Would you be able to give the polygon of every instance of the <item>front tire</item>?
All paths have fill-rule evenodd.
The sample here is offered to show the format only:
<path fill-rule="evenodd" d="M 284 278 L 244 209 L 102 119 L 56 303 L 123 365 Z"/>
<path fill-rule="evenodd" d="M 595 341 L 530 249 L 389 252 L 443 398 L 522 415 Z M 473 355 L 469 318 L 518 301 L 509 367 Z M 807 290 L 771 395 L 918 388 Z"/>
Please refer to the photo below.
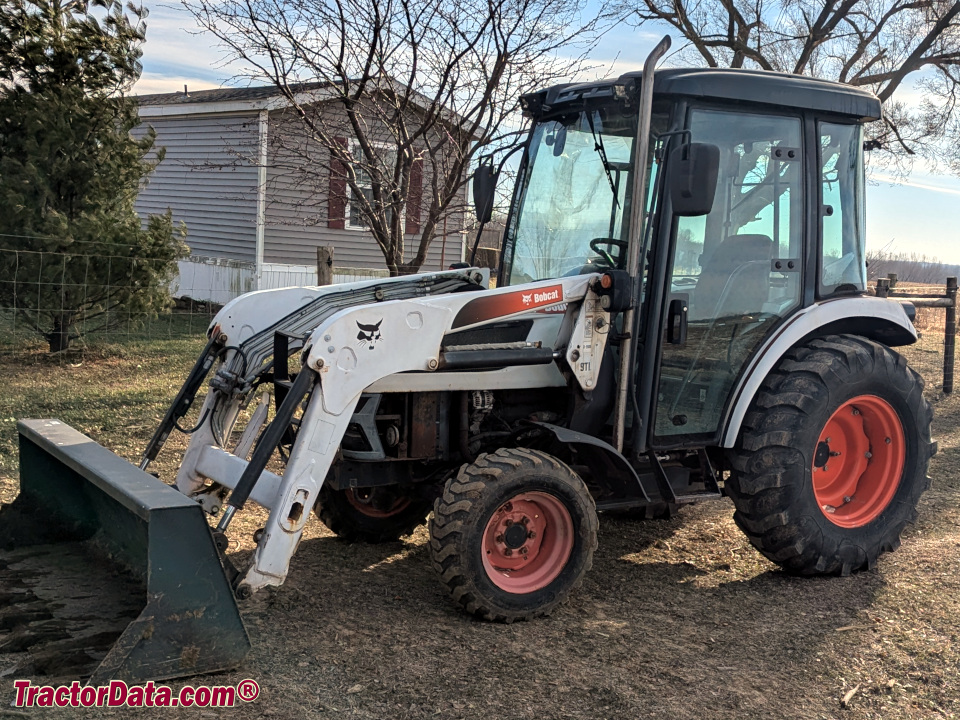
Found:
<path fill-rule="evenodd" d="M 726 487 L 737 509 L 733 519 L 762 554 L 791 572 L 803 575 L 849 573 L 874 566 L 880 554 L 897 549 L 904 526 L 915 519 L 918 499 L 929 486 L 928 463 L 937 446 L 930 439 L 932 408 L 923 396 L 923 381 L 898 353 L 885 346 L 860 337 L 843 335 L 814 339 L 787 354 L 762 385 L 744 421 L 737 447 L 731 454 L 732 473 Z"/>
<path fill-rule="evenodd" d="M 352 542 L 381 543 L 394 541 L 411 533 L 424 522 L 430 510 L 429 501 L 401 491 L 396 486 L 384 486 L 372 488 L 351 488 L 344 490 L 336 490 L 324 485 L 320 489 L 314 511 L 324 524 L 340 538 Z"/>
<path fill-rule="evenodd" d="M 430 524 L 432 564 L 455 602 L 467 612 L 489 620 L 510 622 L 548 615 L 572 593 L 589 569 L 597 543 L 598 524 L 595 504 L 581 478 L 556 458 L 538 451 L 520 448 L 504 449 L 478 457 L 474 463 L 462 467 L 457 476 L 447 482 L 443 495 L 436 502 Z"/>

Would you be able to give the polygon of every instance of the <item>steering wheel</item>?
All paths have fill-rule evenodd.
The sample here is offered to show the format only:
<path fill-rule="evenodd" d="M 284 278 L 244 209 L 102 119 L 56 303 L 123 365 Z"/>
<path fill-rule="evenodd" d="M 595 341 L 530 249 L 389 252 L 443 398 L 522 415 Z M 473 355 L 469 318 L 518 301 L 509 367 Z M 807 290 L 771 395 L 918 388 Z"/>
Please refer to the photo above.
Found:
<path fill-rule="evenodd" d="M 609 248 L 617 247 L 619 250 L 617 260 L 622 256 L 628 245 L 627 241 L 611 238 L 607 238 L 601 237 L 590 240 L 589 245 L 590 249 L 592 250 L 611 267 L 617 267 L 617 262 L 608 251 L 602 249 L 598 246 L 606 246 Z"/>

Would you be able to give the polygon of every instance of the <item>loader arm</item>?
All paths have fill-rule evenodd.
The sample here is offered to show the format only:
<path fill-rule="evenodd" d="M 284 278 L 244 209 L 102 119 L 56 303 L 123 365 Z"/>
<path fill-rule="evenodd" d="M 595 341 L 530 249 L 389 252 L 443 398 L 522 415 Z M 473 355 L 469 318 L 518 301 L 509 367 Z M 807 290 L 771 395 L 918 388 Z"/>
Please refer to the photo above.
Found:
<path fill-rule="evenodd" d="M 431 376 L 439 389 L 446 385 L 444 338 L 448 333 L 566 303 L 564 322 L 555 348 L 515 348 L 501 356 L 503 366 L 522 366 L 529 362 L 564 362 L 584 389 L 594 387 L 607 334 L 593 332 L 593 328 L 608 325 L 609 319 L 590 287 L 596 275 L 585 275 L 480 293 L 458 293 L 356 306 L 336 312 L 315 328 L 305 343 L 302 374 L 310 380 L 297 379 L 249 462 L 216 447 L 209 434 L 194 435 L 180 473 L 201 483 L 207 477 L 219 486 L 233 489 L 217 531 L 225 532 L 235 512 L 241 509 L 248 496 L 270 508 L 270 516 L 250 565 L 236 581 L 241 596 L 268 585 L 281 584 L 319 491 L 338 454 L 341 443 L 362 393 L 372 384 L 402 373 Z M 263 471 L 275 444 L 305 395 L 308 399 L 283 477 Z M 479 356 L 487 367 L 496 360 L 487 354 Z M 458 351 L 458 363 L 469 362 L 463 359 L 463 351 Z M 206 403 L 216 403 L 212 392 Z"/>
<path fill-rule="evenodd" d="M 272 371 L 276 357 L 271 361 L 276 335 L 303 337 L 344 307 L 467 290 L 479 290 L 480 273 L 475 268 L 452 271 L 345 284 L 332 287 L 289 288 L 249 293 L 233 300 L 222 308 L 213 319 L 209 328 L 210 342 L 169 410 L 146 451 L 141 469 L 156 457 L 175 423 L 189 408 L 211 365 L 203 362 L 215 341 L 214 351 L 222 360 L 199 412 L 200 421 L 191 432 L 191 440 L 174 483 L 180 491 L 197 499 L 208 513 L 219 513 L 223 492 L 213 491 L 200 495 L 205 480 L 196 470 L 203 448 L 223 446 L 225 438 L 229 437 L 239 412 L 250 399 L 252 389 L 263 376 Z"/>

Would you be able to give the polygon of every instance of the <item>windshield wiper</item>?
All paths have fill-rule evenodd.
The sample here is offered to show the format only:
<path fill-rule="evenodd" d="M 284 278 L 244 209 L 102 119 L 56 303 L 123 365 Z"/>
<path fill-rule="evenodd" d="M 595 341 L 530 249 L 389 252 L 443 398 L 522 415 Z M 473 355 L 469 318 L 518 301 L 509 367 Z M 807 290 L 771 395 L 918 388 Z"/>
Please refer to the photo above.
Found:
<path fill-rule="evenodd" d="M 595 150 L 600 156 L 607 179 L 612 192 L 616 207 L 620 208 L 617 189 L 611 173 L 609 164 L 603 143 L 602 134 L 598 135 L 596 131 L 592 112 L 586 110 L 588 123 L 595 143 Z"/>

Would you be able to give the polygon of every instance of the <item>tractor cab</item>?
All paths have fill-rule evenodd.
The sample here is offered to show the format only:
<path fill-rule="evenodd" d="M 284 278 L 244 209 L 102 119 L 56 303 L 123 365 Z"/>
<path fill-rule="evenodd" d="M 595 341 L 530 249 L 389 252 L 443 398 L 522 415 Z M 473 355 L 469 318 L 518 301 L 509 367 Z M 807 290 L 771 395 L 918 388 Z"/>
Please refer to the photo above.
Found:
<path fill-rule="evenodd" d="M 668 69 L 655 72 L 646 167 L 637 170 L 641 73 L 629 73 L 609 82 L 558 86 L 523 97 L 523 106 L 532 123 L 505 235 L 500 282 L 509 285 L 580 274 L 628 269 L 630 251 L 637 252 L 637 309 L 632 330 L 619 326 L 620 337 L 635 336 L 634 368 L 640 420 L 649 432 L 634 440 L 640 449 L 711 445 L 720 441 L 725 419 L 747 368 L 766 340 L 802 309 L 838 297 L 865 293 L 863 125 L 880 117 L 880 103 L 873 94 L 847 86 L 797 76 L 745 70 Z M 638 178 L 644 186 L 643 212 L 632 212 Z"/>

